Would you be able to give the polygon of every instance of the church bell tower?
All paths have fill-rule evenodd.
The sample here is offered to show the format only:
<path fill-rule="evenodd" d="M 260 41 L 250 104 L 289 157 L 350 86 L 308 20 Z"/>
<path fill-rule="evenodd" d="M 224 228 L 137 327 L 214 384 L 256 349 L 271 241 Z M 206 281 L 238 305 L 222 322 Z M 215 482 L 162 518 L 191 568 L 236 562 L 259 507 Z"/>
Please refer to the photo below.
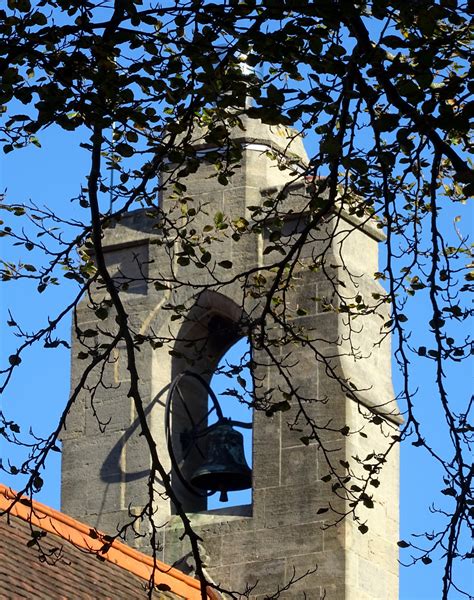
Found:
<path fill-rule="evenodd" d="M 338 600 L 395 600 L 398 596 L 399 461 L 395 441 L 400 421 L 391 382 L 390 337 L 381 338 L 380 328 L 388 318 L 381 298 L 385 292 L 372 276 L 378 269 L 378 244 L 384 235 L 372 220 L 355 215 L 344 202 L 337 202 L 315 228 L 306 227 L 319 206 L 324 206 L 324 191 L 315 204 L 314 189 L 321 183 L 306 176 L 307 158 L 301 138 L 291 131 L 247 118 L 230 135 L 242 152 L 239 167 L 226 183 L 218 180 L 213 162 L 205 158 L 217 150 L 206 137 L 193 141 L 200 166 L 181 179 L 188 202 L 165 184 L 172 165 L 163 174 L 162 210 L 190 236 L 209 230 L 209 259 L 204 269 L 183 258 L 179 234 L 149 216 L 147 209 L 131 212 L 105 231 L 103 243 L 108 268 L 122 290 L 122 298 L 135 335 L 149 341 L 140 345 L 137 355 L 141 394 L 162 463 L 170 470 L 177 494 L 201 539 L 206 573 L 220 588 L 263 599 L 279 592 L 281 597 Z M 205 499 L 191 496 L 172 472 L 165 432 L 166 401 L 171 383 L 187 369 L 209 381 L 219 361 L 233 343 L 248 336 L 252 349 L 254 400 L 252 432 L 252 504 L 209 510 Z M 93 371 L 72 410 L 63 433 L 62 511 L 112 535 L 148 502 L 149 455 L 128 390 L 129 377 L 124 347 L 120 341 L 113 349 L 105 368 Z M 186 570 L 192 569 L 190 546 L 170 498 L 157 494 L 155 513 L 159 539 L 158 559 Z M 282 254 L 271 247 L 294 247 L 297 240 L 298 250 L 284 286 L 271 287 Z M 137 519 L 125 542 L 149 553 L 149 522 Z M 77 328 L 83 332 L 97 327 L 98 317 L 86 297 L 77 310 Z M 72 386 L 84 375 L 83 344 L 73 331 Z M 190 383 L 191 411 L 202 412 L 208 404 L 207 394 Z M 100 336 L 115 329 L 113 314 L 100 321 Z M 106 294 L 99 286 L 90 293 L 97 305 Z M 265 343 L 261 343 L 262 322 L 267 323 Z M 359 317 L 347 306 L 358 303 Z M 245 280 L 231 275 L 243 272 L 249 273 Z M 170 307 L 179 307 L 180 318 L 176 318 Z M 172 417 L 177 422 L 181 417 L 177 408 Z"/>

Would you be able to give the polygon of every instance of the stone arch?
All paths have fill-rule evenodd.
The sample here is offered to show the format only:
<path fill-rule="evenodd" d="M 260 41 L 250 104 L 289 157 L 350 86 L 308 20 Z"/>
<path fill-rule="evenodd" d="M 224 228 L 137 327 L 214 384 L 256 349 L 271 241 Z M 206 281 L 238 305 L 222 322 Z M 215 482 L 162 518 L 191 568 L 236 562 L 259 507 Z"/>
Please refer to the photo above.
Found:
<path fill-rule="evenodd" d="M 207 291 L 202 293 L 186 315 L 186 319 L 177 334 L 173 349 L 173 355 L 171 363 L 171 382 L 185 370 L 197 373 L 209 384 L 220 360 L 237 341 L 246 335 L 245 315 L 241 307 L 230 298 L 218 292 Z M 193 398 L 187 406 L 197 422 L 208 410 L 208 396 L 204 388 L 195 380 L 188 378 L 184 381 L 181 389 L 186 398 Z M 173 484 L 186 510 L 191 513 L 207 509 L 207 499 L 194 496 L 183 487 L 177 477 L 172 474 Z M 178 409 L 173 415 L 172 435 L 174 444 L 179 445 L 179 434 L 181 430 L 181 420 L 187 417 Z M 203 458 L 197 455 L 186 460 L 189 474 Z"/>

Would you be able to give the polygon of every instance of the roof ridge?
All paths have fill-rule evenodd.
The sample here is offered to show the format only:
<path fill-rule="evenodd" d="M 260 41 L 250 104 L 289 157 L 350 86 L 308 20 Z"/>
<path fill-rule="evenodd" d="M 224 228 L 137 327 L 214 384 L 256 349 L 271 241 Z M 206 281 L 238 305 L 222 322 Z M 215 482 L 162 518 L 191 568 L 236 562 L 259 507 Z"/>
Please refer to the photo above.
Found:
<path fill-rule="evenodd" d="M 0 483 L 0 515 L 7 512 L 44 530 L 60 537 L 77 547 L 91 552 L 147 581 L 151 579 L 154 570 L 155 585 L 164 585 L 169 587 L 171 591 L 189 600 L 202 599 L 201 588 L 199 581 L 164 563 L 128 546 L 122 542 L 115 540 L 109 543 L 109 536 L 63 513 L 37 501 L 21 495 L 5 485 Z M 103 551 L 104 544 L 109 545 L 107 551 Z M 211 591 L 208 597 L 216 597 Z"/>

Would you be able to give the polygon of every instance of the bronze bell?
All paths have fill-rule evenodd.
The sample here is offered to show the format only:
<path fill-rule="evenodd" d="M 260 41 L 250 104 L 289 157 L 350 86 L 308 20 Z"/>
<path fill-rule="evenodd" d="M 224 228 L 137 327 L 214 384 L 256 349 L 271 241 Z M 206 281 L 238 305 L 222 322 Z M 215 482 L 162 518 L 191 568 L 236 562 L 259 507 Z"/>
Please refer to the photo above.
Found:
<path fill-rule="evenodd" d="M 227 501 L 227 492 L 250 488 L 252 483 L 252 472 L 245 459 L 242 434 L 234 429 L 230 424 L 224 421 L 217 424 L 207 435 L 207 453 L 206 462 L 199 467 L 189 479 L 190 483 L 197 488 L 204 490 L 221 492 L 220 501 Z"/>

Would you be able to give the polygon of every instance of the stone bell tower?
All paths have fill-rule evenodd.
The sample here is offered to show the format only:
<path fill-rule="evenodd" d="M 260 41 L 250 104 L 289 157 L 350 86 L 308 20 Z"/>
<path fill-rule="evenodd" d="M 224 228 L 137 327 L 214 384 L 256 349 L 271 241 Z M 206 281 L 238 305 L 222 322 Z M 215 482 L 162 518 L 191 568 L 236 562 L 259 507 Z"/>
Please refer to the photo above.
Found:
<path fill-rule="evenodd" d="M 210 138 L 194 141 L 201 166 L 181 180 L 190 199 L 186 205 L 165 188 L 161 204 L 168 214 L 179 215 L 186 235 L 196 235 L 190 229 L 211 231 L 209 268 L 198 268 L 180 258 L 181 247 L 176 236 L 138 209 L 105 231 L 104 244 L 107 263 L 118 284 L 125 283 L 121 294 L 135 334 L 155 341 L 141 344 L 137 356 L 142 398 L 162 462 L 171 470 L 164 435 L 164 407 L 169 384 L 185 369 L 191 369 L 209 380 L 220 358 L 239 337 L 258 335 L 251 324 L 259 323 L 273 300 L 286 303 L 286 317 L 269 319 L 267 335 L 277 366 L 256 338 L 252 339 L 256 406 L 253 412 L 253 476 L 251 505 L 208 511 L 204 501 L 191 498 L 175 479 L 176 490 L 202 540 L 207 572 L 220 587 L 262 599 L 280 591 L 282 597 L 339 600 L 395 600 L 398 596 L 398 458 L 396 446 L 389 451 L 400 419 L 392 396 L 390 338 L 381 339 L 380 328 L 386 319 L 381 287 L 373 279 L 382 232 L 369 220 L 354 216 L 341 202 L 307 236 L 303 233 L 314 211 L 309 180 L 301 177 L 307 161 L 301 138 L 282 128 L 268 126 L 247 118 L 231 135 L 242 150 L 241 164 L 226 186 L 218 182 L 207 153 L 218 151 Z M 148 496 L 149 456 L 131 399 L 127 396 L 129 379 L 123 345 L 119 341 L 102 373 L 93 372 L 81 396 L 75 402 L 63 433 L 62 510 L 112 534 L 146 503 Z M 164 495 L 156 501 L 156 522 L 161 526 L 159 559 L 189 569 L 190 548 L 170 500 Z M 300 244 L 288 286 L 269 292 L 279 257 L 269 250 L 274 243 L 275 214 L 279 222 L 279 239 Z M 95 328 L 99 319 L 86 298 L 77 310 L 77 325 L 82 332 Z M 72 386 L 83 376 L 82 345 L 76 338 L 73 348 Z M 216 229 L 220 212 L 230 223 L 243 217 L 247 223 L 237 236 Z M 136 529 L 143 537 L 128 535 L 127 542 L 147 552 L 149 524 L 137 520 Z M 250 235 L 243 231 L 251 227 L 256 205 L 262 207 L 260 224 Z M 100 335 L 114 330 L 113 314 L 100 321 Z M 194 390 L 194 409 L 199 412 L 208 400 Z M 170 306 L 181 306 L 181 319 L 171 319 Z M 233 273 L 254 270 L 245 281 L 231 277 Z M 91 293 L 98 303 L 105 293 L 99 287 Z M 350 299 L 359 305 L 359 314 L 347 308 Z M 263 286 L 264 293 L 248 293 L 256 285 Z M 265 210 L 272 206 L 272 218 L 265 219 Z M 357 521 L 351 513 L 357 498 Z M 265 272 L 266 282 L 252 275 Z M 278 402 L 284 410 L 271 409 Z M 361 477 L 370 473 L 369 484 Z"/>

